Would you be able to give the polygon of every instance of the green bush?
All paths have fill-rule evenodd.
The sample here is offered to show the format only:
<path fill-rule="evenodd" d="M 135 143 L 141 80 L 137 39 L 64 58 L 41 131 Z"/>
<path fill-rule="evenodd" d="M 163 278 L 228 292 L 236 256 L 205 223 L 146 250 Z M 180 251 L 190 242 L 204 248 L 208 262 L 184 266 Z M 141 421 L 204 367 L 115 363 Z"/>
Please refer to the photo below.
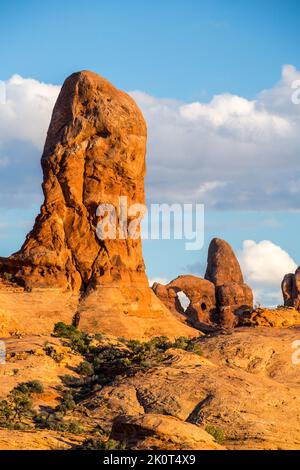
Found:
<path fill-rule="evenodd" d="M 76 405 L 72 392 L 69 390 L 65 390 L 67 391 L 64 391 L 61 398 L 60 397 L 60 402 L 57 406 L 55 410 L 60 413 L 65 414 L 69 411 L 72 411 L 76 406 Z"/>
<path fill-rule="evenodd" d="M 103 440 L 95 438 L 90 438 L 83 441 L 79 448 L 82 450 L 123 450 L 126 448 L 125 447 L 124 443 L 118 441 L 112 440 L 114 439 Z"/>
<path fill-rule="evenodd" d="M 55 324 L 53 332 L 53 336 L 65 338 L 71 340 L 71 347 L 73 350 L 82 354 L 87 354 L 89 350 L 89 345 L 90 341 L 88 335 L 82 332 L 72 325 L 67 325 L 63 322 L 59 322 Z"/>
<path fill-rule="evenodd" d="M 27 382 L 18 384 L 13 390 L 14 391 L 18 391 L 22 393 L 30 395 L 33 393 L 35 393 L 40 394 L 44 392 L 44 388 L 42 383 L 41 382 L 37 380 Z"/>
<path fill-rule="evenodd" d="M 131 376 L 140 371 L 144 371 L 162 364 L 165 358 L 164 353 L 171 348 L 178 348 L 201 355 L 202 351 L 196 339 L 192 339 L 184 337 L 179 337 L 173 342 L 164 336 L 156 337 L 148 341 L 144 342 L 136 340 L 128 340 L 123 338 L 119 338 L 119 344 L 105 344 L 97 346 L 91 344 L 94 337 L 86 334 L 71 325 L 67 325 L 62 322 L 55 324 L 53 335 L 59 337 L 68 338 L 71 342 L 71 347 L 74 351 L 79 352 L 83 355 L 85 359 L 78 368 L 77 370 L 81 377 L 79 380 L 73 380 L 68 386 L 75 387 L 80 390 L 75 397 L 79 398 L 89 391 L 99 389 L 104 386 L 113 382 L 117 376 Z M 104 338 L 100 333 L 96 336 L 100 341 Z"/>
<path fill-rule="evenodd" d="M 13 388 L 6 399 L 0 401 L 0 426 L 15 429 L 23 429 L 28 426 L 30 426 L 26 421 L 35 416 L 35 412 L 31 398 L 33 393 L 42 393 L 44 390 L 42 384 L 38 381 L 29 381 L 31 382 L 22 383 Z"/>
<path fill-rule="evenodd" d="M 91 377 L 94 373 L 94 369 L 93 365 L 89 362 L 88 361 L 84 361 L 79 365 L 78 369 L 78 373 L 82 376 L 87 377 Z"/>
<path fill-rule="evenodd" d="M 36 416 L 34 420 L 37 427 L 43 429 L 47 429 L 55 431 L 64 432 L 68 432 L 74 434 L 82 434 L 83 430 L 81 424 L 76 421 L 65 421 L 61 413 L 56 412 L 51 414 L 49 413 L 42 413 Z"/>
<path fill-rule="evenodd" d="M 220 444 L 223 444 L 225 440 L 225 438 L 223 430 L 217 427 L 210 424 L 209 424 L 205 427 L 205 431 L 212 435 L 216 442 Z"/>

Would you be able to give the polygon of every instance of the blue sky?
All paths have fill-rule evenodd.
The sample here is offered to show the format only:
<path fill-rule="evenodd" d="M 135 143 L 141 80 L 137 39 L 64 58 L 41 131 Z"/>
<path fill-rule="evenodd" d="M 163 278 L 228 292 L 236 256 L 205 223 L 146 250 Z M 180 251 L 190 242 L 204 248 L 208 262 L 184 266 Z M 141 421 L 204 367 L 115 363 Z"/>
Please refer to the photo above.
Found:
<path fill-rule="evenodd" d="M 227 91 L 251 98 L 262 89 L 271 87 L 278 76 L 282 65 L 289 62 L 299 68 L 299 26 L 300 4 L 298 0 L 207 0 L 172 0 L 134 1 L 68 0 L 45 2 L 37 0 L 2 0 L 0 5 L 1 21 L 0 37 L 1 51 L 1 78 L 6 79 L 16 72 L 23 76 L 59 84 L 73 71 L 87 68 L 104 75 L 119 87 L 128 90 L 140 89 L 157 97 L 171 97 L 185 100 L 208 99 L 213 95 Z"/>
<path fill-rule="evenodd" d="M 144 241 L 144 255 L 149 277 L 169 280 L 184 272 L 203 273 L 208 242 L 215 236 L 227 239 L 237 251 L 243 250 L 243 241 L 250 239 L 257 243 L 258 262 L 269 266 L 262 280 L 265 291 L 259 293 L 260 300 L 273 304 L 279 289 L 267 277 L 272 269 L 270 259 L 262 257 L 259 243 L 266 239 L 287 253 L 296 264 L 300 264 L 300 250 L 298 241 L 300 180 L 299 165 L 299 108 L 290 102 L 290 87 L 293 79 L 299 79 L 300 2 L 296 0 L 226 1 L 166 0 L 147 2 L 129 1 L 62 1 L 42 2 L 33 0 L 0 2 L 0 44 L 1 56 L 0 79 L 9 83 L 8 92 L 19 118 L 11 122 L 7 111 L 0 107 L 0 230 L 0 255 L 5 256 L 18 249 L 33 221 L 41 201 L 40 185 L 41 177 L 39 158 L 51 110 L 59 87 L 70 73 L 82 69 L 91 69 L 106 77 L 115 85 L 131 93 L 143 111 L 149 127 L 147 193 L 148 202 L 204 202 L 206 208 L 205 247 L 199 252 L 187 252 L 180 241 Z M 248 275 L 247 282 L 260 283 L 246 254 L 242 253 Z M 289 267 L 293 263 L 275 248 L 273 259 Z M 24 78 L 8 82 L 15 73 Z"/>

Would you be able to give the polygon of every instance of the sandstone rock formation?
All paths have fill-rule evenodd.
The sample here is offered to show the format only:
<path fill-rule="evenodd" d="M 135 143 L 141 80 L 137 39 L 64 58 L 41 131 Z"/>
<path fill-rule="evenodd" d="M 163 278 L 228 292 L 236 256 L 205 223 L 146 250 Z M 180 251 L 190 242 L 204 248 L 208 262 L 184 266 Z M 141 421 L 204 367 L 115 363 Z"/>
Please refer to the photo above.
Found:
<path fill-rule="evenodd" d="M 282 290 L 284 301 L 284 305 L 289 307 L 293 307 L 300 312 L 300 267 L 298 267 L 295 273 L 290 273 L 284 276 L 282 283 Z"/>
<path fill-rule="evenodd" d="M 300 449 L 299 404 L 299 368 L 292 363 L 291 356 L 294 352 L 290 345 L 299 338 L 298 328 L 283 329 L 275 328 L 236 328 L 231 335 L 204 335 L 197 341 L 203 352 L 203 357 L 177 349 L 167 350 L 165 354 L 166 358 L 162 365 L 134 376 L 117 379 L 112 386 L 105 387 L 84 401 L 89 413 L 89 420 L 95 420 L 109 432 L 111 424 L 115 438 L 124 439 L 135 439 L 137 448 L 148 448 L 154 444 L 158 448 L 166 449 L 166 441 L 175 448 L 182 445 L 190 433 L 192 448 L 204 446 L 201 440 L 196 441 L 195 428 L 186 427 L 183 423 L 188 423 L 199 428 L 201 434 L 209 426 L 224 436 L 223 445 L 228 449 Z M 168 417 L 174 417 L 173 434 L 170 428 L 171 422 Z M 114 423 L 119 424 L 116 429 Z"/>
<path fill-rule="evenodd" d="M 20 251 L 7 258 L 0 258 L 0 278 L 5 276 L 29 292 L 39 289 L 57 289 L 77 295 L 82 302 L 73 313 L 83 329 L 101 330 L 102 325 L 109 332 L 118 334 L 118 322 L 122 325 L 119 332 L 127 335 L 142 337 L 159 333 L 158 323 L 163 335 L 172 332 L 172 321 L 177 333 L 191 335 L 196 333 L 176 320 L 157 298 L 149 287 L 142 255 L 142 247 L 138 229 L 135 237 L 126 237 L 126 226 L 133 225 L 141 214 L 141 206 L 144 202 L 144 184 L 147 129 L 143 116 L 132 98 L 116 88 L 103 78 L 92 72 L 83 71 L 70 76 L 65 82 L 55 105 L 42 157 L 44 201 L 32 231 L 27 235 L 26 240 Z M 107 217 L 106 207 L 102 212 L 96 211 L 100 204 L 111 204 L 116 212 L 116 237 L 112 239 L 98 236 L 97 228 Z M 49 308 L 49 314 L 58 321 L 60 317 L 55 305 L 55 316 Z M 142 325 L 138 318 L 147 319 Z M 126 211 L 124 197 L 128 208 L 131 212 Z"/>
<path fill-rule="evenodd" d="M 218 320 L 221 325 L 225 327 L 231 327 L 237 325 L 237 316 L 245 310 L 253 308 L 253 294 L 251 289 L 244 281 L 239 263 L 231 247 L 226 241 L 216 238 L 211 241 L 208 252 L 207 268 L 204 278 L 214 283 L 216 287 L 216 293 L 217 305 L 219 316 Z"/>
<path fill-rule="evenodd" d="M 239 316 L 238 320 L 239 326 L 255 326 L 266 327 L 287 328 L 293 326 L 300 326 L 300 314 L 295 308 L 291 307 L 279 307 L 274 309 L 270 309 L 264 308 L 259 307 L 252 311 L 245 312 Z"/>
<path fill-rule="evenodd" d="M 199 327 L 199 323 L 205 323 L 209 324 L 214 321 L 214 317 L 216 310 L 215 288 L 214 284 L 204 279 L 189 275 L 183 275 L 178 277 L 165 286 L 158 283 L 156 283 L 151 287 L 160 300 L 165 304 L 167 308 L 175 314 L 178 313 L 186 316 L 187 320 L 195 327 Z M 190 302 L 185 311 L 177 294 L 182 292 L 186 295 Z"/>
<path fill-rule="evenodd" d="M 227 283 L 223 285 L 216 287 L 216 292 L 218 311 L 218 322 L 224 327 L 231 327 L 235 326 L 238 322 L 238 316 L 245 311 L 251 311 L 253 307 L 253 294 L 251 288 L 247 284 Z"/>
<path fill-rule="evenodd" d="M 65 81 L 54 109 L 42 157 L 44 202 L 32 230 L 20 251 L 6 260 L 1 259 L 1 272 L 5 269 L 21 284 L 29 288 L 44 287 L 60 287 L 77 291 L 84 290 L 91 285 L 147 285 L 140 239 L 99 240 L 95 234 L 98 220 L 96 211 L 99 204 L 114 204 L 119 219 L 119 196 L 126 196 L 128 207 L 136 203 L 144 204 L 144 185 L 146 140 L 147 134 L 145 120 L 132 98 L 112 86 L 108 81 L 91 72 L 80 72 L 72 75 Z"/>
<path fill-rule="evenodd" d="M 174 417 L 160 414 L 152 414 L 148 414 L 133 416 L 121 416 L 115 420 L 111 434 L 112 438 L 125 442 L 129 448 L 137 450 L 145 450 L 161 448 L 165 450 L 223 450 L 225 448 L 215 442 L 212 436 L 203 429 L 190 423 L 184 422 Z"/>
<path fill-rule="evenodd" d="M 244 282 L 243 277 L 239 263 L 230 245 L 224 240 L 214 238 L 209 245 L 207 263 L 207 267 L 205 275 L 205 278 L 217 286 L 221 286 L 230 283 L 243 284 Z"/>
<path fill-rule="evenodd" d="M 299 349 L 296 345 L 299 338 L 299 328 L 237 328 L 230 334 L 204 335 L 195 344 L 197 353 L 175 348 L 166 349 L 161 361 L 153 367 L 128 375 L 122 373 L 111 382 L 83 395 L 76 408 L 66 413 L 65 419 L 80 422 L 84 431 L 79 435 L 47 429 L 32 429 L 23 431 L 0 429 L 0 449 L 72 449 L 87 438 L 95 437 L 95 430 L 127 444 L 129 448 L 142 449 L 210 449 L 221 448 L 208 433 L 212 433 L 226 449 L 300 449 L 299 405 Z M 25 336 L 21 338 L 12 337 L 6 340 L 7 362 L 0 367 L 0 399 L 5 398 L 11 389 L 18 384 L 33 380 L 41 380 L 45 392 L 33 398 L 37 411 L 54 410 L 59 401 L 61 385 L 66 390 L 66 377 L 79 378 L 77 367 L 85 358 L 67 346 L 69 340 L 48 336 Z M 114 338 L 103 335 L 92 339 L 90 345 L 108 351 L 124 347 L 124 343 Z M 63 358 L 48 353 L 50 348 L 63 355 Z M 115 354 L 108 358 L 114 364 Z M 76 381 L 70 381 L 72 391 Z"/>
<path fill-rule="evenodd" d="M 205 279 L 189 275 L 178 277 L 165 286 L 155 283 L 152 288 L 157 296 L 166 306 L 170 310 L 175 313 L 184 314 L 190 324 L 197 328 L 203 329 L 203 323 L 208 325 L 216 323 L 226 328 L 231 328 L 237 325 L 238 321 L 238 315 L 245 311 L 253 309 L 253 294 L 251 289 L 244 281 L 239 263 L 231 247 L 226 241 L 215 238 L 211 242 L 209 247 L 207 267 Z M 188 308 L 184 311 L 180 303 L 178 296 L 178 292 L 182 292 L 187 296 L 190 301 Z"/>

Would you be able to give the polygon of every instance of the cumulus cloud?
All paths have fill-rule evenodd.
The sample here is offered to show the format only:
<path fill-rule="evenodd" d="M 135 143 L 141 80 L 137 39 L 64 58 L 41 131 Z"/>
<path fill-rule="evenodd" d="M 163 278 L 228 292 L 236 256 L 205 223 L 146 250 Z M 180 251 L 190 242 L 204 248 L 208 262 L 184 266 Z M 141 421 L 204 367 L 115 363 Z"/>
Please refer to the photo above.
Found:
<path fill-rule="evenodd" d="M 300 148 L 299 134 L 300 130 L 300 106 L 292 103 L 293 83 L 300 78 L 300 73 L 292 66 L 283 66 L 281 79 L 272 89 L 263 91 L 253 100 L 226 93 L 216 96 L 208 103 L 197 102 L 186 104 L 174 100 L 158 99 L 139 91 L 130 93 L 143 110 L 149 128 L 147 190 L 148 200 L 179 202 L 188 202 L 195 201 L 203 203 L 209 208 L 224 209 L 264 209 L 268 210 L 295 209 L 299 207 L 299 198 L 294 197 L 299 188 L 300 172 L 298 163 Z"/>
<path fill-rule="evenodd" d="M 18 75 L 13 75 L 5 84 L 5 102 L 0 104 L 0 207 L 13 208 L 28 207 L 41 202 L 41 178 L 40 159 L 53 107 L 61 87 L 43 83 L 32 79 L 25 79 Z"/>
<path fill-rule="evenodd" d="M 297 265 L 290 255 L 279 246 L 268 240 L 264 240 L 257 243 L 252 240 L 244 240 L 242 249 L 238 253 L 239 259 L 246 281 L 254 290 L 256 302 L 273 305 L 282 303 L 281 284 L 284 274 L 296 271 Z"/>
<path fill-rule="evenodd" d="M 149 286 L 152 287 L 154 283 L 164 284 L 162 285 L 164 285 L 168 283 L 169 281 L 165 278 L 155 277 L 157 278 L 153 278 L 149 279 L 148 278 Z"/>
<path fill-rule="evenodd" d="M 18 75 L 14 75 L 5 83 L 6 93 L 6 103 L 1 105 L 0 122 L 0 140 L 1 144 L 15 140 L 30 142 L 35 147 L 40 151 L 43 147 L 46 133 L 53 107 L 61 87 L 43 83 L 32 79 L 25 79 Z"/>
<path fill-rule="evenodd" d="M 276 209 L 299 209 L 299 198 L 295 197 L 299 192 L 300 171 L 298 163 L 300 148 L 299 136 L 300 128 L 300 106 L 292 103 L 293 84 L 300 79 L 300 73 L 291 64 L 283 67 L 281 80 L 271 89 L 264 90 L 253 100 L 226 93 L 213 97 L 209 103 L 183 103 L 176 100 L 155 98 L 140 91 L 130 92 L 145 114 L 149 129 L 148 150 L 148 172 L 146 181 L 148 201 L 156 202 L 193 202 L 204 203 L 207 208 L 224 209 Z M 6 84 L 6 104 L 0 104 L 0 205 L 15 207 L 28 206 L 41 200 L 40 186 L 41 174 L 39 161 L 54 103 L 61 87 L 14 75 Z"/>

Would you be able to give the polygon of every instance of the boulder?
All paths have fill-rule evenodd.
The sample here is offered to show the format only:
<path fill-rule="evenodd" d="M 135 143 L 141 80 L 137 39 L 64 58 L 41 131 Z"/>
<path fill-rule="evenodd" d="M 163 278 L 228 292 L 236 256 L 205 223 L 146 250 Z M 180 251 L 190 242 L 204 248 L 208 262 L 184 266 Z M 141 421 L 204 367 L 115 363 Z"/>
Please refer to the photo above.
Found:
<path fill-rule="evenodd" d="M 251 288 L 246 284 L 228 283 L 223 285 L 216 288 L 217 295 L 218 315 L 218 321 L 222 326 L 226 328 L 230 328 L 236 326 L 238 322 L 238 317 L 245 311 L 253 309 L 253 294 Z"/>
<path fill-rule="evenodd" d="M 211 435 L 202 428 L 193 424 L 182 421 L 172 416 L 166 416 L 162 414 L 153 414 L 152 413 L 134 416 L 119 416 L 114 422 L 111 435 L 112 438 L 126 443 L 129 448 L 139 450 L 145 449 L 147 450 L 151 449 L 186 450 L 224 450 L 225 448 L 217 443 Z"/>
<path fill-rule="evenodd" d="M 230 245 L 224 240 L 214 238 L 209 245 L 206 274 L 205 272 L 205 278 L 217 286 L 232 283 L 243 284 L 244 280 L 239 263 Z"/>
<path fill-rule="evenodd" d="M 284 306 L 289 307 L 293 307 L 300 312 L 300 267 L 298 267 L 295 273 L 290 273 L 285 275 L 283 279 L 281 287 L 283 295 L 284 302 Z"/>

